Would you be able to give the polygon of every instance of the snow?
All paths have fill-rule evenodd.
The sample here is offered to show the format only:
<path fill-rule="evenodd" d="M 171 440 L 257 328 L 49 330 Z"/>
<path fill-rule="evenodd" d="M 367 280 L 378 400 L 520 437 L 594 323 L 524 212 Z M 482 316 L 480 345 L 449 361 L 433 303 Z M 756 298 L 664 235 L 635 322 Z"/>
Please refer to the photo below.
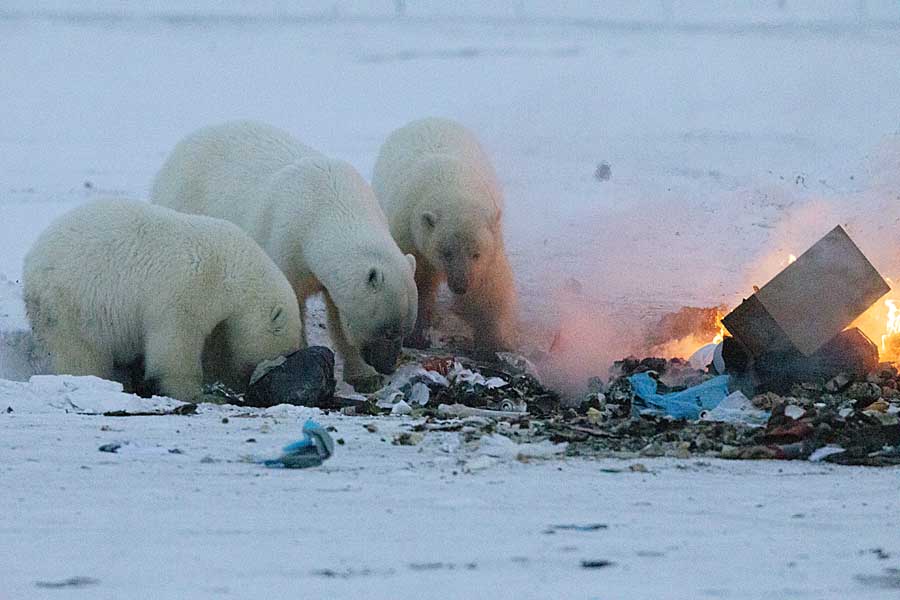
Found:
<path fill-rule="evenodd" d="M 89 199 L 110 194 L 146 198 L 153 175 L 178 139 L 197 127 L 232 118 L 258 118 L 290 130 L 315 147 L 351 161 L 368 177 L 384 136 L 406 121 L 434 113 L 459 119 L 481 135 L 506 189 L 508 246 L 521 294 L 528 350 L 545 350 L 559 330 L 571 339 L 570 351 L 550 367 L 562 383 L 602 372 L 660 312 L 682 305 L 731 305 L 839 222 L 886 276 L 900 274 L 896 243 L 900 218 L 900 17 L 895 2 L 748 1 L 723 7 L 720 2 L 464 2 L 408 1 L 407 17 L 395 18 L 393 3 L 373 0 L 251 3 L 7 0 L 0 9 L 0 278 L 0 403 L 0 576 L 5 597 L 333 597 L 393 597 L 826 598 L 895 597 L 886 568 L 897 565 L 898 469 L 841 468 L 825 464 L 642 459 L 649 472 L 630 472 L 629 462 L 555 457 L 518 461 L 516 447 L 490 457 L 449 432 L 431 432 L 415 447 L 390 444 L 414 422 L 407 416 L 361 419 L 284 406 L 261 411 L 205 405 L 193 416 L 106 417 L 82 412 L 164 410 L 172 401 L 135 399 L 104 383 L 29 377 L 46 371 L 46 362 L 30 337 L 21 299 L 21 262 L 32 241 L 53 218 Z M 295 440 L 310 415 L 346 441 L 320 469 L 271 471 L 251 461 Z M 607 523 L 607 530 L 545 532 L 554 525 Z M 84 586 L 48 590 L 40 584 L 77 578 Z M 118 455 L 97 451 L 103 443 L 126 442 Z M 613 561 L 601 569 L 582 569 L 581 561 Z M 593 176 L 602 162 L 610 166 L 608 181 Z M 313 325 L 315 342 L 328 339 Z"/>

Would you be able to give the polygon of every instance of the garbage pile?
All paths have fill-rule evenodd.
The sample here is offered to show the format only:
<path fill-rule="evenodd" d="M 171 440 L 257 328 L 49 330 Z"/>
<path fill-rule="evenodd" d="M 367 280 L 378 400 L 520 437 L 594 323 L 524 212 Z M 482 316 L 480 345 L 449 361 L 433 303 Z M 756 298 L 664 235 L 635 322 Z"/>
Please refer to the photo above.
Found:
<path fill-rule="evenodd" d="M 841 374 L 828 381 L 796 384 L 786 396 L 768 392 L 748 398 L 740 391 L 729 392 L 721 377 L 687 368 L 684 360 L 626 359 L 613 365 L 614 376 L 605 390 L 590 395 L 581 414 L 564 414 L 536 426 L 553 440 L 570 442 L 569 453 L 628 458 L 636 456 L 669 456 L 683 458 L 702 456 L 736 459 L 795 459 L 822 460 L 842 464 L 879 466 L 900 464 L 900 380 L 897 369 L 888 364 L 860 379 Z M 680 379 L 697 385 L 668 385 L 662 381 Z M 686 415 L 686 408 L 693 404 L 697 418 Z M 647 380 L 657 383 L 651 392 Z"/>

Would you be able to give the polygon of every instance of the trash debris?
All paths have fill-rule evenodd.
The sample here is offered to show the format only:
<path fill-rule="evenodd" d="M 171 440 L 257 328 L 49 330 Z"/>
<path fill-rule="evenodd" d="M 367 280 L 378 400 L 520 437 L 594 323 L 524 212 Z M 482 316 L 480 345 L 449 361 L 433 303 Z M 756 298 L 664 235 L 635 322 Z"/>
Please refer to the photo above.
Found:
<path fill-rule="evenodd" d="M 816 353 L 880 298 L 891 290 L 889 286 L 848 236 L 842 227 L 838 226 L 790 264 L 762 288 L 722 320 L 728 332 L 756 357 L 772 352 L 796 350 L 808 357 Z"/>
<path fill-rule="evenodd" d="M 493 434 L 482 437 L 480 441 L 479 453 L 496 458 L 520 460 L 526 458 L 547 458 L 565 453 L 568 444 L 564 442 L 556 444 L 548 440 L 536 443 L 517 443 L 508 437 L 500 434 Z"/>
<path fill-rule="evenodd" d="M 629 381 L 634 389 L 635 397 L 632 407 L 633 414 L 648 414 L 665 415 L 680 419 L 699 419 L 701 411 L 715 409 L 728 395 L 729 376 L 719 376 L 682 391 L 665 394 L 657 393 L 658 381 L 645 372 L 629 377 Z"/>
<path fill-rule="evenodd" d="M 500 419 L 519 419 L 526 415 L 523 411 L 507 411 L 475 408 L 460 404 L 456 404 L 450 405 L 442 404 L 438 406 L 438 414 L 445 417 L 464 417 L 477 416 Z"/>
<path fill-rule="evenodd" d="M 280 404 L 289 404 L 314 407 L 328 407 L 334 394 L 336 383 L 334 376 L 334 354 L 330 349 L 320 346 L 312 346 L 271 361 L 265 361 L 258 365 L 251 378 L 244 400 L 245 406 L 268 407 Z"/>
<path fill-rule="evenodd" d="M 605 560 L 581 560 L 581 567 L 585 569 L 599 569 L 609 567 L 615 565 L 615 563 L 611 561 Z"/>
<path fill-rule="evenodd" d="M 590 532 L 608 529 L 609 525 L 601 523 L 592 523 L 583 525 L 569 524 L 551 525 L 543 532 L 546 534 L 553 534 L 559 531 L 567 531 Z"/>
<path fill-rule="evenodd" d="M 807 413 L 804 409 L 798 406 L 794 405 L 788 405 L 784 407 L 784 415 L 792 419 L 797 420 L 803 417 Z"/>
<path fill-rule="evenodd" d="M 64 580 L 56 581 L 36 581 L 35 586 L 39 588 L 48 589 L 81 588 L 99 584 L 100 580 L 94 578 L 81 576 L 75 576 Z"/>
<path fill-rule="evenodd" d="M 308 419 L 302 429 L 304 435 L 302 439 L 284 447 L 282 455 L 275 459 L 264 460 L 263 464 L 268 467 L 296 469 L 319 466 L 334 453 L 334 442 L 329 433 L 320 425 L 314 421 Z"/>
<path fill-rule="evenodd" d="M 861 377 L 876 367 L 879 359 L 878 348 L 858 329 L 844 329 L 891 289 L 842 228 L 838 226 L 726 316 L 722 321 L 731 337 L 724 339 L 723 354 L 728 372 L 746 374 L 746 381 L 754 380 L 760 390 L 787 391 L 792 384 L 822 378 L 829 380 L 844 372 Z M 840 382 L 834 380 L 833 391 L 838 391 Z"/>
<path fill-rule="evenodd" d="M 391 414 L 397 416 L 410 414 L 412 411 L 412 407 L 404 401 L 400 399 L 400 401 L 392 405 Z"/>
<path fill-rule="evenodd" d="M 416 382 L 410 390 L 409 399 L 413 405 L 423 406 L 427 405 L 430 399 L 430 390 L 426 385 L 420 382 Z"/>
<path fill-rule="evenodd" d="M 594 174 L 595 179 L 602 182 L 607 181 L 611 178 L 611 166 L 607 162 L 603 161 L 597 165 Z"/>
<path fill-rule="evenodd" d="M 845 450 L 838 446 L 826 446 L 821 448 L 820 448 L 811 453 L 808 459 L 811 462 L 818 462 L 825 459 L 829 456 L 845 452 Z"/>
<path fill-rule="evenodd" d="M 770 412 L 757 408 L 741 391 L 736 391 L 727 396 L 713 409 L 701 412 L 700 419 L 710 421 L 715 421 L 735 423 L 743 423 L 754 426 L 764 426 L 770 417 Z"/>
<path fill-rule="evenodd" d="M 424 439 L 424 435 L 419 432 L 402 432 L 394 436 L 392 443 L 393 445 L 412 446 L 419 444 Z"/>

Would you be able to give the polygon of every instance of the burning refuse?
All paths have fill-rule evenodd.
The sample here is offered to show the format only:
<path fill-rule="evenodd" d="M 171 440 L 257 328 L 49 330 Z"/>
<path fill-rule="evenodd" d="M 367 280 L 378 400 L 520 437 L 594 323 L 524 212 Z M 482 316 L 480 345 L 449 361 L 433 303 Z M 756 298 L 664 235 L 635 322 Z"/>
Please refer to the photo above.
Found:
<path fill-rule="evenodd" d="M 900 310 L 897 305 L 895 300 L 889 299 L 885 301 L 885 305 L 888 309 L 887 322 L 884 333 L 881 338 L 881 358 L 883 361 L 895 363 L 900 355 Z"/>

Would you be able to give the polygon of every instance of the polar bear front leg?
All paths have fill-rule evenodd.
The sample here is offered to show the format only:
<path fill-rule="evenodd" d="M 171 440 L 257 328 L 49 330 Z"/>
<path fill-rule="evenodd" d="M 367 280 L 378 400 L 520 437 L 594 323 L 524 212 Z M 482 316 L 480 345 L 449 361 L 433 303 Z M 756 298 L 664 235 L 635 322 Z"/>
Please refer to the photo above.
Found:
<path fill-rule="evenodd" d="M 471 289 L 465 294 L 455 298 L 454 311 L 471 326 L 473 333 L 473 340 L 476 352 L 489 356 L 496 352 L 513 350 L 516 345 L 517 314 L 515 285 L 509 263 L 504 254 L 500 254 L 496 257 L 493 267 L 489 270 L 490 276 L 476 289 Z"/>
<path fill-rule="evenodd" d="M 336 350 L 344 358 L 344 381 L 353 386 L 358 393 L 367 393 L 374 392 L 382 386 L 382 377 L 369 365 L 362 358 L 359 349 L 351 345 L 345 336 L 341 324 L 339 312 L 336 306 L 326 290 L 324 295 L 327 312 L 327 318 L 329 333 Z"/>
<path fill-rule="evenodd" d="M 167 327 L 147 334 L 145 353 L 145 380 L 155 380 L 158 384 L 161 393 L 176 399 L 189 402 L 202 391 L 202 352 L 205 335 L 184 325 L 180 327 Z"/>
<path fill-rule="evenodd" d="M 431 344 L 430 331 L 440 278 L 438 272 L 422 258 L 417 257 L 417 266 L 415 276 L 418 298 L 418 308 L 417 319 L 412 333 L 404 340 L 404 344 L 410 347 L 420 349 L 428 349 Z"/>

